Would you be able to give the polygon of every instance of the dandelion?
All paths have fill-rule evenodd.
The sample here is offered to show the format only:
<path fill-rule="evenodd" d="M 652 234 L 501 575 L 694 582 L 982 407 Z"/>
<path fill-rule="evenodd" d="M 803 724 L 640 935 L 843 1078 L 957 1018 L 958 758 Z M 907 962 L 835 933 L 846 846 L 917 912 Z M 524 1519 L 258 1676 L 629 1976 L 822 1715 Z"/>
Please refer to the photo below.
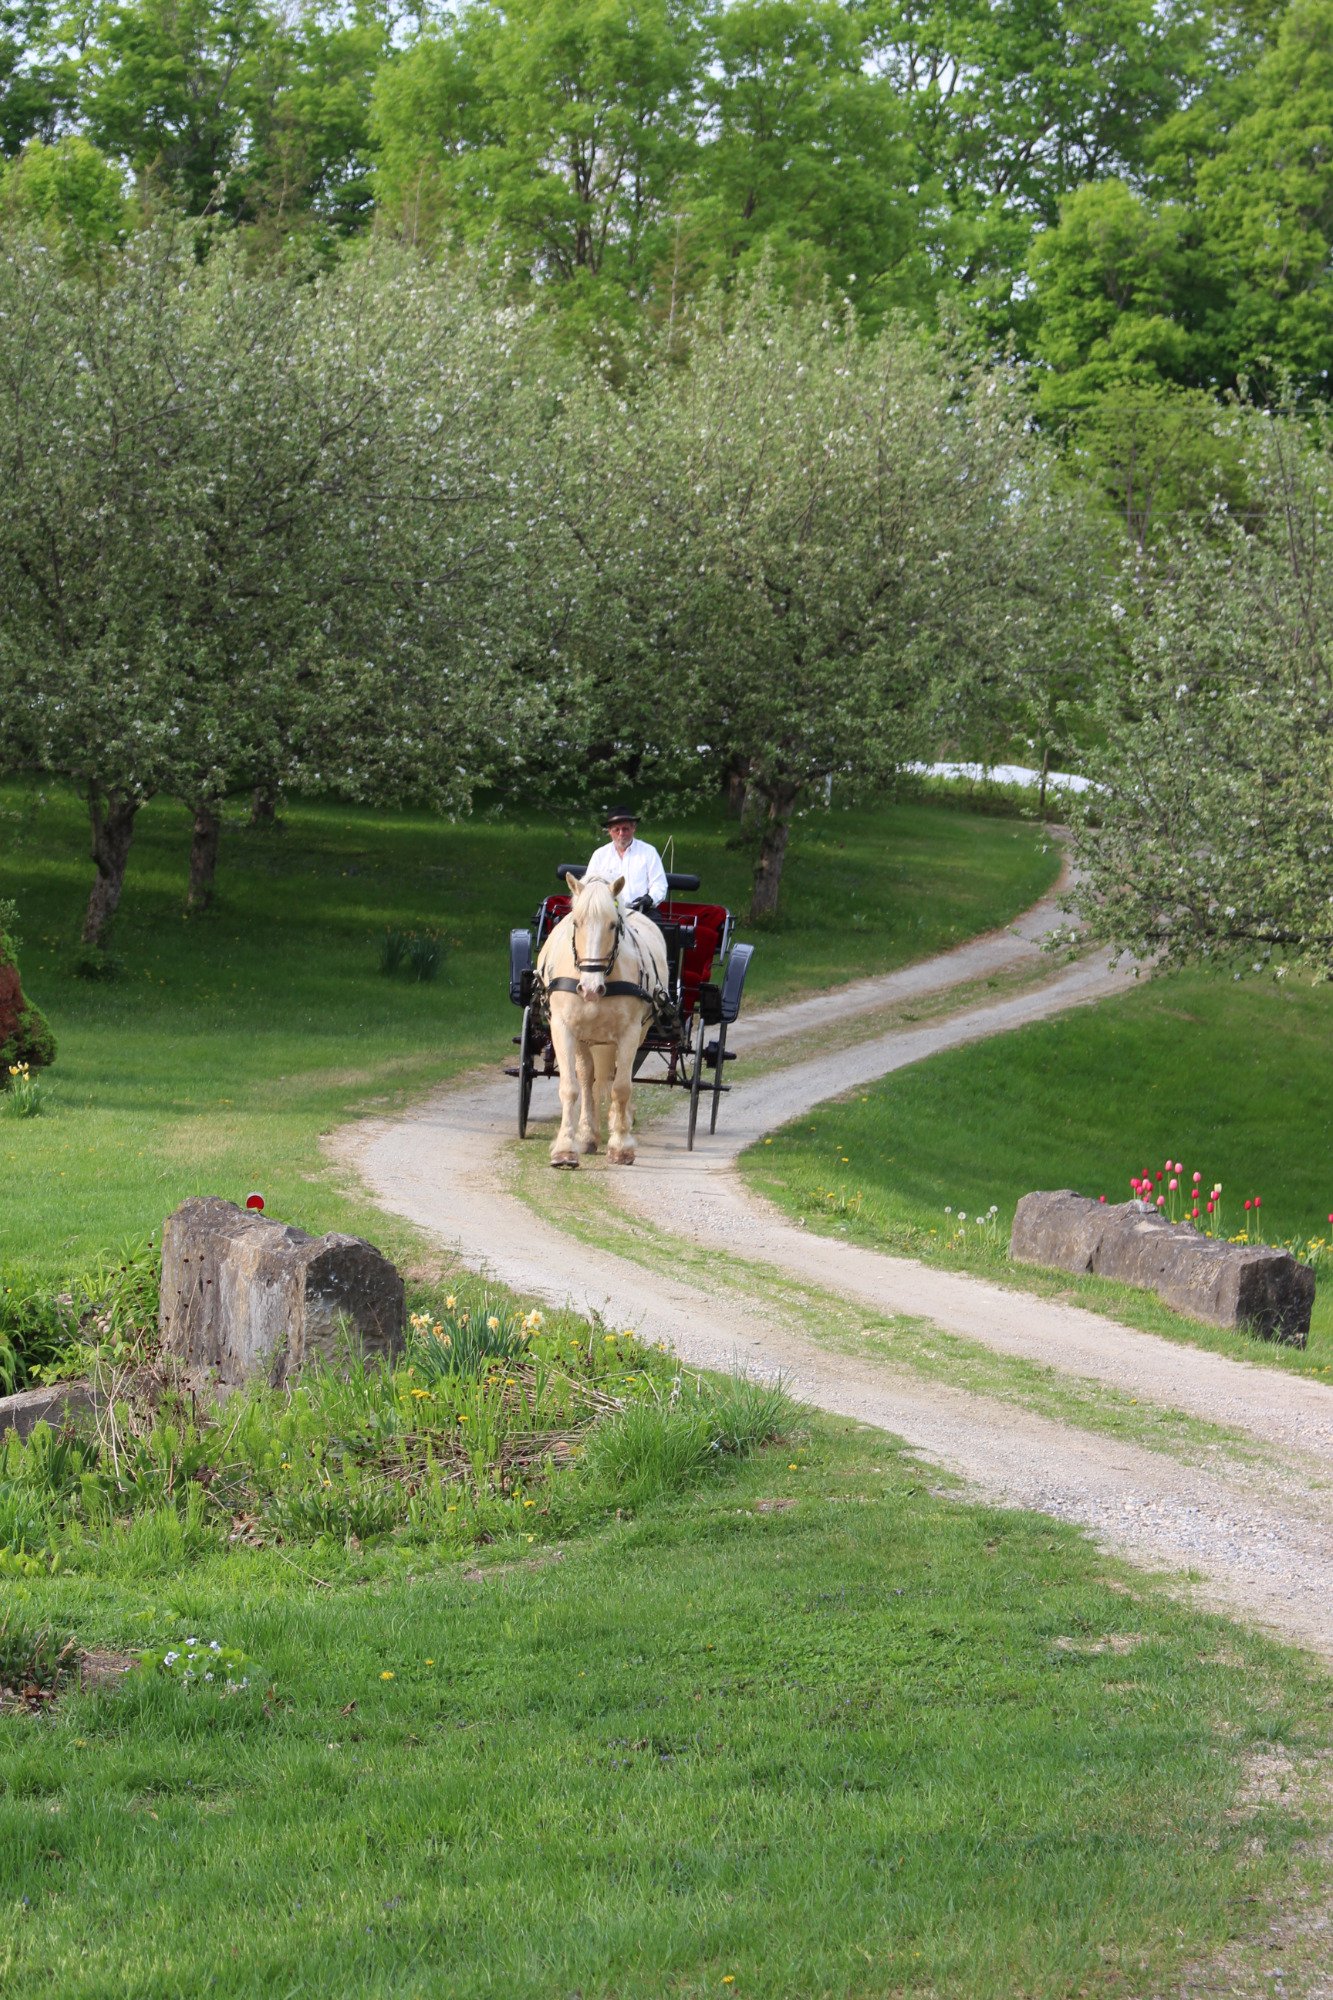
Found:
<path fill-rule="evenodd" d="M 381 1681 L 392 1681 L 396 1676 L 394 1672 L 390 1670 L 381 1671 L 380 1677 Z"/>
<path fill-rule="evenodd" d="M 432 1666 L 436 1663 L 434 1658 L 426 1658 L 424 1662 L 428 1667 Z"/>

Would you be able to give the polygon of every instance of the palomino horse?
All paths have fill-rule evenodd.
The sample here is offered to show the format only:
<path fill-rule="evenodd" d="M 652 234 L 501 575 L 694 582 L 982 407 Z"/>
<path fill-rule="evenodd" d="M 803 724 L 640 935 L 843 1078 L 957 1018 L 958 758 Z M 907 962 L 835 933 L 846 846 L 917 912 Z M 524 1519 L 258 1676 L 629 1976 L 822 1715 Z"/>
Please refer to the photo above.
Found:
<path fill-rule="evenodd" d="M 609 1093 L 609 1161 L 629 1165 L 636 1158 L 631 1116 L 631 1088 L 634 1061 L 659 994 L 665 994 L 668 974 L 665 944 L 661 931 L 647 916 L 621 912 L 616 900 L 624 882 L 581 879 L 571 873 L 565 878 L 572 900 L 571 912 L 552 930 L 539 955 L 537 974 L 547 997 L 551 1036 L 559 1072 L 562 1120 L 551 1150 L 552 1166 L 577 1168 L 580 1154 L 596 1152 Z"/>

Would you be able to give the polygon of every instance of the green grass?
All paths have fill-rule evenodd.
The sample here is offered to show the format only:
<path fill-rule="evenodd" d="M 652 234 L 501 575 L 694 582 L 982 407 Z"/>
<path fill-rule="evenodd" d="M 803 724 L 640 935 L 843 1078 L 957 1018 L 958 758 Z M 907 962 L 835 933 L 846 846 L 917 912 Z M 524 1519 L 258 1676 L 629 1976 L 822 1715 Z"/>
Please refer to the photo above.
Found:
<path fill-rule="evenodd" d="M 270 1210 L 312 1228 L 354 1227 L 393 1248 L 400 1238 L 359 1198 L 342 1192 L 320 1162 L 318 1135 L 356 1112 L 382 1108 L 470 1066 L 506 1059 L 517 1018 L 507 998 L 507 930 L 529 919 L 559 860 L 584 857 L 597 835 L 592 824 L 523 814 L 450 826 L 430 818 L 292 805 L 280 833 L 248 833 L 238 808 L 226 821 L 217 908 L 199 920 L 181 917 L 189 827 L 182 810 L 163 801 L 144 809 L 113 943 L 125 975 L 111 985 L 77 980 L 68 970 L 90 874 L 85 825 L 70 795 L 0 786 L 0 893 L 18 900 L 24 981 L 60 1039 L 47 1112 L 27 1121 L 0 1119 L 0 1264 L 57 1283 L 123 1239 L 147 1234 L 189 1194 L 265 1192 Z M 896 966 L 1011 918 L 1050 886 L 1057 863 L 1038 828 L 915 803 L 824 815 L 801 822 L 787 869 L 784 915 L 760 936 L 748 997 L 760 1002 Z M 674 827 L 644 826 L 659 841 L 674 830 L 676 862 L 703 874 L 705 896 L 744 909 L 749 862 L 720 813 Z M 449 947 L 439 979 L 419 985 L 377 970 L 384 929 L 442 928 Z"/>
<path fill-rule="evenodd" d="M 236 1551 L 169 1572 L 113 1580 L 57 1576 L 11 1587 L 17 1612 L 91 1644 L 134 1650 L 214 1636 L 263 1667 L 263 1688 L 221 1704 L 153 1678 L 63 1701 L 41 1717 L 0 1716 L 0 1980 L 13 1996 L 320 1994 L 485 1996 L 942 1995 L 964 2000 L 1157 1991 L 1173 1969 L 1249 1934 L 1260 1950 L 1273 1901 L 1297 1898 L 1317 1871 L 1299 1787 L 1267 1806 L 1242 1799 L 1250 1752 L 1325 1753 L 1330 1737 L 1330 1683 L 1280 1648 L 1169 1602 L 1067 1529 L 1037 1517 L 942 1501 L 884 1436 L 818 1421 L 803 1445 L 765 1452 L 684 1493 L 554 1548 L 502 1543 L 471 1573 L 417 1550 L 331 1554 L 318 1591 L 272 1551 Z"/>
<path fill-rule="evenodd" d="M 1309 1347 L 1303 1353 L 1198 1325 L 1124 1285 L 1005 1266 L 979 1235 L 974 1218 L 998 1203 L 998 1241 L 1006 1246 L 1016 1200 L 1031 1189 L 1069 1187 L 1116 1202 L 1130 1198 L 1129 1177 L 1173 1157 L 1223 1185 L 1227 1226 L 1243 1219 L 1243 1199 L 1259 1193 L 1270 1239 L 1327 1242 L 1333 1201 L 1333 989 L 1244 983 L 1192 973 L 1153 980 L 1097 1007 L 932 1058 L 818 1110 L 748 1152 L 742 1164 L 753 1185 L 812 1226 L 861 1242 L 931 1256 L 1105 1311 L 1152 1331 L 1301 1372 L 1333 1373 L 1333 1270 L 1324 1253 Z M 945 1207 L 973 1218 L 963 1239 Z"/>

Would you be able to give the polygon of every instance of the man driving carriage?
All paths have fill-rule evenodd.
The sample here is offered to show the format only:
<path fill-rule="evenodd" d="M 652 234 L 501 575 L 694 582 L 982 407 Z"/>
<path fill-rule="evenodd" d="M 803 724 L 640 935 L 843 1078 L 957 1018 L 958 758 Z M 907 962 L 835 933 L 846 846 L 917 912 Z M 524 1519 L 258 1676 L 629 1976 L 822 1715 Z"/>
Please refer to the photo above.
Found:
<path fill-rule="evenodd" d="M 624 877 L 619 899 L 623 907 L 639 911 L 657 920 L 657 906 L 666 899 L 668 888 L 666 874 L 659 853 L 653 845 L 637 838 L 637 815 L 628 807 L 618 806 L 608 813 L 604 825 L 611 838 L 592 854 L 585 870 L 585 879 L 600 879 L 612 883 Z"/>

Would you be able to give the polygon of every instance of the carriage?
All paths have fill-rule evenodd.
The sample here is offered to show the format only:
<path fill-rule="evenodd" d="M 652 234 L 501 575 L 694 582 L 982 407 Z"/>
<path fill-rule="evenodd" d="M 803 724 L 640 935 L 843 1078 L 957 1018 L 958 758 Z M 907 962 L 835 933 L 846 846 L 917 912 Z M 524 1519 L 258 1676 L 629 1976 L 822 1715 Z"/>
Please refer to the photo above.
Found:
<path fill-rule="evenodd" d="M 658 913 L 666 948 L 670 1007 L 660 1011 L 649 1025 L 634 1061 L 634 1083 L 689 1089 L 688 1148 L 693 1149 L 701 1099 L 710 1095 L 709 1132 L 715 1132 L 721 1095 L 729 1089 L 724 1068 L 736 1055 L 726 1047 L 728 1029 L 738 1018 L 753 945 L 733 941 L 733 918 L 725 906 L 682 900 L 701 885 L 696 874 L 667 873 L 668 894 Z M 506 1065 L 506 1073 L 519 1079 L 518 1131 L 526 1137 L 533 1084 L 536 1078 L 558 1076 L 555 1052 L 536 971 L 537 958 L 548 936 L 570 909 L 570 895 L 557 893 L 543 898 L 531 926 L 510 930 L 510 997 L 523 1011 L 517 1061 Z M 583 864 L 560 864 L 556 879 L 584 876 Z"/>

